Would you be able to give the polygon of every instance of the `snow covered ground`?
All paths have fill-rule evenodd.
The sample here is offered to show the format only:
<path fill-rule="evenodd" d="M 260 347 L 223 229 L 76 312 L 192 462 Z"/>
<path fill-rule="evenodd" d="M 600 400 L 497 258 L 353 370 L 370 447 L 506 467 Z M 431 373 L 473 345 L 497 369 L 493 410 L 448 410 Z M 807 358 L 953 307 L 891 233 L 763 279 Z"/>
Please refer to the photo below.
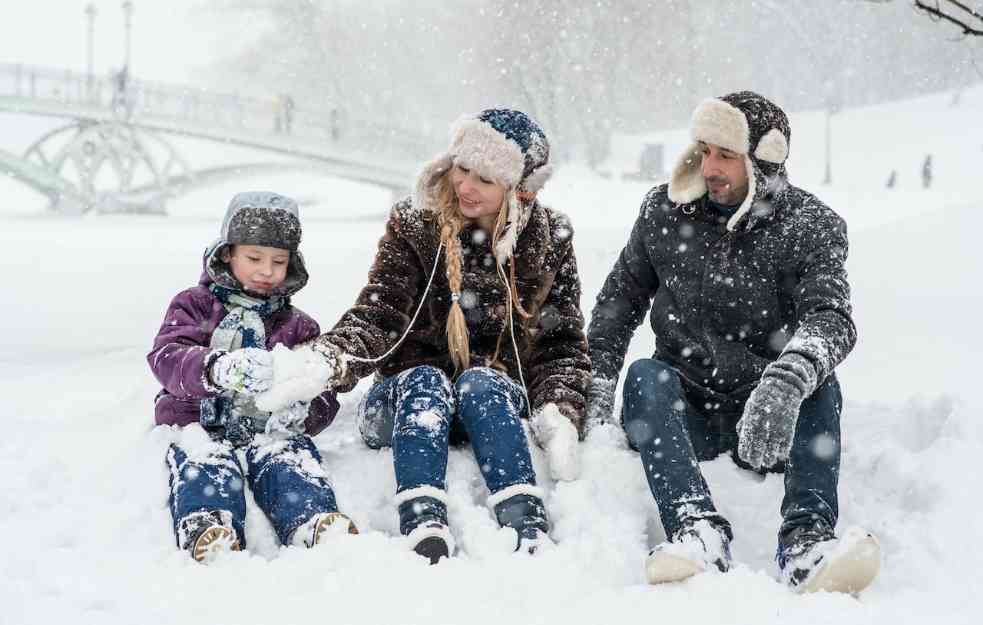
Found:
<path fill-rule="evenodd" d="M 706 574 L 676 586 L 650 587 L 643 582 L 643 560 L 662 532 L 636 455 L 595 438 L 585 444 L 583 479 L 555 486 L 544 477 L 558 548 L 533 557 L 508 553 L 509 537 L 498 531 L 484 501 L 487 494 L 470 451 L 454 451 L 450 459 L 451 520 L 461 553 L 434 568 L 401 547 L 391 497 L 394 481 L 389 453 L 365 449 L 353 429 L 353 411 L 366 385 L 343 397 L 338 421 L 317 439 L 333 476 L 342 508 L 358 522 L 362 535 L 310 551 L 282 547 L 251 500 L 247 524 L 250 549 L 202 567 L 174 548 L 166 499 L 165 447 L 181 433 L 152 426 L 152 398 L 158 387 L 143 360 L 170 297 L 197 280 L 202 249 L 216 234 L 227 199 L 237 190 L 268 187 L 303 199 L 304 245 L 313 280 L 294 302 L 329 327 L 350 303 L 365 278 L 390 197 L 380 190 L 306 174 L 255 177 L 182 197 L 167 218 L 114 216 L 58 218 L 42 214 L 44 201 L 11 181 L 1 181 L 0 224 L 4 293 L 0 314 L 0 477 L 0 623 L 208 623 L 564 623 L 971 623 L 983 612 L 978 570 L 983 554 L 983 509 L 975 476 L 983 449 L 978 382 L 983 344 L 979 332 L 982 207 L 978 186 L 983 138 L 983 88 L 965 92 L 954 108 L 951 93 L 834 116 L 834 186 L 822 187 L 823 117 L 812 112 L 793 116 L 792 181 L 822 196 L 849 221 L 851 237 L 850 271 L 861 341 L 840 371 L 845 397 L 840 528 L 858 524 L 877 532 L 885 551 L 881 577 L 859 599 L 837 595 L 794 596 L 776 581 L 773 557 L 782 482 L 777 475 L 761 480 L 721 458 L 704 466 L 719 506 L 735 525 L 737 569 L 726 575 Z M 572 165 L 561 169 L 544 194 L 546 201 L 571 214 L 584 286 L 585 315 L 628 233 L 647 184 L 600 178 Z M 31 121 L 3 116 L 4 141 L 24 142 L 35 132 Z M 920 189 L 920 159 L 933 153 L 936 185 Z M 645 325 L 637 334 L 630 357 L 648 356 L 653 340 Z M 610 168 L 630 171 L 638 152 L 625 143 Z M 232 151 L 198 146 L 203 159 L 236 159 Z M 896 190 L 883 189 L 890 168 L 899 170 Z"/>

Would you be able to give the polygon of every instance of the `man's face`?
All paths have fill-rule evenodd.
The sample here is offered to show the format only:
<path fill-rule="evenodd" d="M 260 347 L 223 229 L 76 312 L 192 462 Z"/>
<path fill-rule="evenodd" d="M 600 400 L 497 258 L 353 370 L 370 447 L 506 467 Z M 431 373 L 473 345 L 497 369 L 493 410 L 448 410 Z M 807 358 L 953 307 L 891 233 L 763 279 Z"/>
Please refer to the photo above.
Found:
<path fill-rule="evenodd" d="M 706 183 L 710 199 L 718 204 L 727 205 L 736 205 L 741 203 L 746 197 L 748 190 L 748 179 L 743 156 L 717 145 L 699 142 L 702 156 L 701 173 Z"/>

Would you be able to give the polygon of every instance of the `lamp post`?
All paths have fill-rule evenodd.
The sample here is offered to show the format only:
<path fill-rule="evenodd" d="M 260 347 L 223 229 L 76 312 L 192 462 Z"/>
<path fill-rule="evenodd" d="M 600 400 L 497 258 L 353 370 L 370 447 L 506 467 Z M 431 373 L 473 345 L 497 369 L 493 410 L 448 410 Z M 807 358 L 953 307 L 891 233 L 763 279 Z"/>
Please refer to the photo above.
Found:
<path fill-rule="evenodd" d="M 822 181 L 823 186 L 832 184 L 832 173 L 831 122 L 833 115 L 840 111 L 840 99 L 836 90 L 836 86 L 831 77 L 824 84 L 825 98 L 824 96 L 825 112 L 825 168 L 824 177 Z"/>
<path fill-rule="evenodd" d="M 831 185 L 831 137 L 830 120 L 832 113 L 828 103 L 825 109 L 825 172 L 822 185 Z"/>
<path fill-rule="evenodd" d="M 134 6 L 132 0 L 126 0 L 122 3 L 123 15 L 124 13 L 125 43 L 124 68 L 129 69 L 131 58 L 131 34 L 132 16 Z"/>
<path fill-rule="evenodd" d="M 94 23 L 97 12 L 95 4 L 91 2 L 86 5 L 85 11 L 85 15 L 87 19 L 87 40 L 86 44 L 87 54 L 86 96 L 90 101 L 93 97 L 94 83 Z"/>

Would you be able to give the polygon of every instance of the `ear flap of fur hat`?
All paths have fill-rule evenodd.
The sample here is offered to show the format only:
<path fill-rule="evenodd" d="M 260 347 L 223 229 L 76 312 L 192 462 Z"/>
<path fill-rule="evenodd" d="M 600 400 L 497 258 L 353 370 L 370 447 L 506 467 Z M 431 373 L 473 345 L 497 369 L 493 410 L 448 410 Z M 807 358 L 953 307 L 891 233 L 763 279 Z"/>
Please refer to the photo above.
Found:
<path fill-rule="evenodd" d="M 438 211 L 437 183 L 441 177 L 453 167 L 453 157 L 448 153 L 444 153 L 437 156 L 425 165 L 417 176 L 413 199 L 413 205 L 422 210 Z"/>

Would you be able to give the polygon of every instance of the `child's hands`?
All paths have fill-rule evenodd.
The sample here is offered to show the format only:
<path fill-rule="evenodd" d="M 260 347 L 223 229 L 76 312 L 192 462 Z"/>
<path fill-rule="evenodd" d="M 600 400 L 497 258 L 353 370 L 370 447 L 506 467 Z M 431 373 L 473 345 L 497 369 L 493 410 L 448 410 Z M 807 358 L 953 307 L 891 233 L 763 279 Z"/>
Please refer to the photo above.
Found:
<path fill-rule="evenodd" d="M 305 432 L 305 422 L 308 416 L 310 404 L 308 401 L 299 401 L 272 413 L 265 426 L 265 434 L 273 436 L 282 435 L 291 435 Z"/>
<path fill-rule="evenodd" d="M 227 390 L 247 395 L 256 395 L 269 389 L 273 381 L 273 358 L 271 353 L 265 350 L 256 348 L 242 348 L 224 354 L 215 360 L 210 371 L 210 379 L 215 385 Z"/>

